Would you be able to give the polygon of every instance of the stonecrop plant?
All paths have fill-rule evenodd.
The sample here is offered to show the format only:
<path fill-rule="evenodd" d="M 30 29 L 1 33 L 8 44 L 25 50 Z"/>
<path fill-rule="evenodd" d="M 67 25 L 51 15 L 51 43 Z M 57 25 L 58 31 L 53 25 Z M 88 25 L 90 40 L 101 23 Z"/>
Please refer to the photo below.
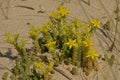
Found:
<path fill-rule="evenodd" d="M 99 55 L 95 49 L 93 47 L 93 43 L 90 38 L 91 38 L 93 33 L 98 29 L 100 28 L 100 21 L 96 19 L 92 19 L 88 24 L 81 22 L 77 19 L 74 19 L 69 22 L 67 20 L 67 16 L 68 16 L 70 11 L 66 9 L 63 5 L 60 5 L 57 9 L 57 10 L 51 13 L 50 16 L 50 20 L 48 22 L 38 29 L 37 29 L 40 33 L 43 36 L 39 38 L 39 44 L 41 48 L 42 52 L 48 52 L 52 54 L 53 56 L 54 61 L 55 59 L 55 64 L 57 64 L 63 61 L 76 65 L 82 66 L 87 76 L 91 70 L 93 69 L 97 70 L 98 66 L 97 67 L 97 62 L 96 58 L 100 56 Z M 88 70 L 89 72 L 87 72 Z"/>
<path fill-rule="evenodd" d="M 93 69 L 97 71 L 98 70 L 98 66 L 97 59 L 99 56 L 99 55 L 95 49 L 93 47 L 93 43 L 91 39 L 92 35 L 96 30 L 100 28 L 100 21 L 96 19 L 92 19 L 89 23 L 84 23 L 80 21 L 77 19 L 73 19 L 69 21 L 67 21 L 67 18 L 70 12 L 70 11 L 65 8 L 64 5 L 60 5 L 57 9 L 57 10 L 51 13 L 49 17 L 50 19 L 47 23 L 42 26 L 36 28 L 33 26 L 31 27 L 29 32 L 29 36 L 33 41 L 33 46 L 30 51 L 25 48 L 25 44 L 26 40 L 21 40 L 21 43 L 18 42 L 18 38 L 19 36 L 17 33 L 12 39 L 10 35 L 11 34 L 7 34 L 6 39 L 7 42 L 13 45 L 14 45 L 15 49 L 18 51 L 20 56 L 16 62 L 16 64 L 13 70 L 13 74 L 11 77 L 12 80 L 50 80 L 49 75 L 49 73 L 55 68 L 53 67 L 59 66 L 59 64 L 63 62 L 68 65 L 68 64 L 72 64 L 75 66 L 81 67 L 87 76 Z M 43 56 L 41 55 L 46 54 L 46 52 L 50 54 L 51 54 L 52 58 L 53 58 L 52 61 L 47 59 L 47 61 L 41 58 L 40 56 Z"/>

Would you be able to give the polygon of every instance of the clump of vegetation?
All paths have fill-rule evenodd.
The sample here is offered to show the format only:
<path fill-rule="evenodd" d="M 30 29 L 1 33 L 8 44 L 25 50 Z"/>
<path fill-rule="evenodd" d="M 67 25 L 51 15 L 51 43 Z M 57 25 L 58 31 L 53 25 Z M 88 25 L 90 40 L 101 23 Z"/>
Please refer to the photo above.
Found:
<path fill-rule="evenodd" d="M 29 51 L 29 53 L 25 47 L 25 44 L 26 40 L 21 40 L 21 43 L 18 42 L 19 35 L 17 34 L 13 35 L 15 36 L 13 37 L 12 38 L 9 32 L 6 36 L 6 41 L 14 46 L 15 48 L 18 52 L 19 56 L 16 61 L 16 64 L 13 69 L 12 72 L 13 73 L 10 78 L 12 79 L 10 80 L 42 80 L 42 75 L 36 72 L 34 68 L 33 67 L 33 63 L 34 65 L 35 61 L 37 61 L 40 59 L 35 56 L 36 53 L 32 51 Z"/>
<path fill-rule="evenodd" d="M 18 42 L 19 34 L 15 34 L 13 38 L 9 35 L 11 34 L 9 32 L 6 36 L 6 41 L 14 46 L 17 51 L 19 52 L 19 56 L 17 60 L 16 59 L 16 64 L 14 68 L 13 69 L 13 75 L 11 76 L 11 80 L 48 80 L 50 79 L 49 74 L 52 70 L 53 72 L 54 67 L 59 65 L 60 63 L 65 62 L 67 65 L 72 64 L 79 67 L 82 67 L 87 76 L 92 70 L 92 69 L 97 70 L 98 70 L 96 66 L 97 64 L 98 66 L 97 59 L 96 59 L 99 55 L 93 47 L 93 43 L 90 38 L 91 38 L 92 34 L 99 28 L 100 28 L 100 21 L 95 19 L 91 20 L 88 24 L 80 22 L 78 19 L 74 19 L 69 22 L 67 21 L 67 17 L 70 11 L 66 9 L 65 8 L 63 5 L 60 5 L 55 12 L 51 13 L 50 18 L 50 19 L 47 23 L 42 26 L 38 28 L 35 28 L 33 25 L 30 29 L 29 33 L 34 45 L 31 50 L 28 51 L 25 47 L 26 40 L 21 40 L 21 42 Z M 43 53 L 44 55 L 46 51 L 47 52 L 52 55 L 53 61 L 50 60 L 46 61 L 45 60 L 40 58 L 40 57 Z M 73 68 L 72 70 L 72 74 L 77 74 L 76 69 L 78 68 Z"/>
<path fill-rule="evenodd" d="M 49 21 L 43 26 L 36 30 L 40 31 L 40 33 L 42 36 L 39 40 L 39 44 L 41 48 L 42 52 L 46 52 L 46 51 L 52 54 L 55 61 L 55 63 L 62 63 L 60 62 L 64 61 L 66 65 L 67 64 L 72 63 L 70 64 L 78 65 L 82 67 L 87 68 L 85 69 L 92 71 L 90 70 L 94 69 L 94 63 L 97 62 L 96 59 L 99 55 L 95 50 L 93 47 L 93 43 L 90 38 L 95 31 L 100 28 L 100 21 L 95 19 L 91 20 L 88 24 L 80 22 L 78 19 L 74 19 L 69 22 L 67 22 L 67 17 L 70 11 L 69 11 L 62 5 L 60 5 L 55 12 L 51 13 L 50 17 L 50 21 Z M 87 71 L 85 70 L 84 70 L 85 72 Z M 92 65 L 89 65 L 90 64 Z"/>
<path fill-rule="evenodd" d="M 16 61 L 16 65 L 14 67 L 12 73 L 14 74 L 11 76 L 11 80 L 44 80 L 42 79 L 46 80 L 50 80 L 48 78 L 49 75 L 48 75 L 50 71 L 52 71 L 54 63 L 51 61 L 50 61 L 48 66 L 46 69 L 44 63 L 42 62 L 37 62 L 41 60 L 43 59 L 41 59 L 37 56 L 37 52 L 35 51 L 38 49 L 33 50 L 35 49 L 33 49 L 29 51 L 27 51 L 27 49 L 25 47 L 25 41 L 27 40 L 21 40 L 21 43 L 18 42 L 18 39 L 19 35 L 17 34 L 15 34 L 13 38 L 9 35 L 11 34 L 9 32 L 6 36 L 6 41 L 11 44 L 14 45 L 15 49 L 18 51 L 20 56 L 19 57 Z M 35 69 L 42 70 L 42 73 L 36 71 L 38 70 Z M 36 49 L 37 48 L 36 46 L 35 46 Z"/>

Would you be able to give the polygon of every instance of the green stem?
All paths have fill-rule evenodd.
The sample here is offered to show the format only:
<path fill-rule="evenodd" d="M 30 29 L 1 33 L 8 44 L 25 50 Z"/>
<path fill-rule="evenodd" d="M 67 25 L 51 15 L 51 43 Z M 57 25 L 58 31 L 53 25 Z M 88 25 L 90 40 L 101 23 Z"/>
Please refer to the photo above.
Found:
<path fill-rule="evenodd" d="M 47 72 L 44 74 L 44 80 L 49 80 L 49 76 Z"/>
<path fill-rule="evenodd" d="M 36 52 L 38 53 L 42 52 L 41 51 L 39 44 L 38 39 L 35 39 L 34 42 L 34 44 L 36 48 Z"/>
<path fill-rule="evenodd" d="M 75 48 L 74 47 L 73 52 L 72 58 L 73 64 L 76 64 L 77 60 L 77 49 Z"/>
<path fill-rule="evenodd" d="M 115 45 L 117 34 L 118 30 L 117 32 L 118 26 L 118 20 L 116 20 L 115 30 L 114 37 L 112 44 L 109 49 L 111 52 L 115 46 Z M 119 0 L 116 0 L 117 8 L 119 11 L 119 4 L 118 6 Z M 118 16 L 118 11 L 116 14 L 117 19 L 119 15 Z"/>

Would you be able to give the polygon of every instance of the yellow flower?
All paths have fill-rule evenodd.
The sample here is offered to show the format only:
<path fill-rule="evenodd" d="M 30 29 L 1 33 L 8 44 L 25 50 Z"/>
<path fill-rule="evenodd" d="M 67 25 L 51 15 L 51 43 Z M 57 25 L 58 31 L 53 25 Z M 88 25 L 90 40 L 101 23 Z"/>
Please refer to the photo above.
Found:
<path fill-rule="evenodd" d="M 56 44 L 56 42 L 54 41 L 48 41 L 46 45 L 45 43 L 45 46 L 50 47 Z"/>
<path fill-rule="evenodd" d="M 62 18 L 62 16 L 56 12 L 52 12 L 50 16 L 52 18 L 56 20 L 61 20 Z"/>
<path fill-rule="evenodd" d="M 83 41 L 82 42 L 82 46 L 86 48 L 90 48 L 92 46 L 92 42 L 88 39 L 87 39 Z"/>
<path fill-rule="evenodd" d="M 93 19 L 91 22 L 94 28 L 100 28 L 100 20 Z"/>
<path fill-rule="evenodd" d="M 50 61 L 48 65 L 47 65 L 40 61 L 36 62 L 34 64 L 35 69 L 37 70 L 42 74 L 46 74 L 47 71 L 47 73 L 51 71 L 52 71 L 54 66 L 54 62 L 52 61 Z"/>
<path fill-rule="evenodd" d="M 51 13 L 50 17 L 56 20 L 60 20 L 66 17 L 69 13 L 69 11 L 65 9 L 66 8 L 62 5 L 60 5 L 57 10 L 57 11 Z"/>
<path fill-rule="evenodd" d="M 50 16 L 51 17 L 57 19 L 58 17 L 58 16 L 56 12 L 52 12 Z"/>
<path fill-rule="evenodd" d="M 44 64 L 40 61 L 38 62 L 37 62 L 34 64 L 35 68 L 39 70 L 39 72 L 43 73 L 43 74 L 46 72 L 45 68 L 46 68 Z"/>
<path fill-rule="evenodd" d="M 77 46 L 76 41 L 76 39 L 74 40 L 69 39 L 69 42 L 66 43 L 69 47 L 70 50 L 72 47 L 76 47 Z"/>
<path fill-rule="evenodd" d="M 53 51 L 56 43 L 56 41 L 49 41 L 44 45 L 50 50 L 48 51 Z"/>
<path fill-rule="evenodd" d="M 34 39 L 36 39 L 38 37 L 39 33 L 40 32 L 36 29 L 38 28 L 35 28 L 33 25 L 30 29 L 29 33 L 31 38 Z"/>
<path fill-rule="evenodd" d="M 59 14 L 63 17 L 67 16 L 69 13 L 69 11 L 65 9 L 66 8 L 62 5 L 61 4 L 58 8 L 58 14 Z"/>
<path fill-rule="evenodd" d="M 56 13 L 54 12 L 52 12 L 50 16 L 53 18 L 56 17 Z"/>
<path fill-rule="evenodd" d="M 43 25 L 45 26 L 41 26 L 39 29 L 41 33 L 47 33 L 48 32 L 48 28 L 47 25 Z"/>
<path fill-rule="evenodd" d="M 91 58 L 93 60 L 100 55 L 93 49 L 92 49 L 87 53 L 86 58 Z"/>

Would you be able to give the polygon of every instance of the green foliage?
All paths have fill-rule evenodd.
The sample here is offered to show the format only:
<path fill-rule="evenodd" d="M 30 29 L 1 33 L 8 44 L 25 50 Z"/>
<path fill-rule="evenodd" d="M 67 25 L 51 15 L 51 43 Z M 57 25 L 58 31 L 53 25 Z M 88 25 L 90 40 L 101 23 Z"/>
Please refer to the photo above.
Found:
<path fill-rule="evenodd" d="M 31 54 L 17 59 L 16 64 L 13 69 L 13 73 L 12 71 L 13 75 L 11 76 L 11 80 L 42 80 L 42 75 L 36 72 L 34 68 L 32 67 L 35 61 L 38 60 L 40 60 L 33 55 L 34 54 L 28 53 Z"/>
<path fill-rule="evenodd" d="M 27 51 L 27 49 L 25 47 L 26 40 L 21 40 L 20 44 L 18 41 L 18 39 L 19 35 L 17 34 L 14 35 L 12 39 L 9 32 L 6 36 L 6 41 L 14 46 L 15 48 L 19 53 L 20 57 L 18 59 L 17 57 L 16 64 L 13 69 L 12 72 L 13 73 L 10 78 L 12 79 L 10 80 L 42 80 L 43 79 L 42 74 L 37 73 L 33 67 L 34 62 L 39 60 L 38 56 L 37 58 L 36 56 L 36 52 L 37 51 L 33 52 L 34 50 L 33 49 L 29 51 Z"/>
<path fill-rule="evenodd" d="M 37 72 L 43 75 L 44 76 L 44 80 L 50 80 L 49 73 L 49 72 L 53 71 L 54 62 L 52 61 L 49 62 L 48 66 L 41 61 L 37 62 L 34 64 L 34 65 L 36 72 Z"/>
<path fill-rule="evenodd" d="M 114 66 L 113 65 L 115 61 L 115 57 L 116 56 L 112 55 L 110 57 L 106 54 L 104 55 L 105 61 L 107 61 L 110 66 Z"/>
<path fill-rule="evenodd" d="M 14 35 L 11 39 L 10 33 L 7 33 L 6 36 L 6 42 L 7 42 L 13 45 L 17 51 L 18 51 L 20 56 L 24 56 L 28 54 L 27 53 L 26 50 L 24 46 L 25 46 L 26 40 L 24 39 L 23 38 L 19 44 L 18 41 L 19 34 L 14 34 Z"/>
<path fill-rule="evenodd" d="M 37 27 L 36 29 L 33 25 L 31 28 L 30 26 L 30 31 L 29 32 L 30 36 L 29 36 L 33 41 L 33 42 L 35 49 L 36 53 L 39 55 L 41 51 L 38 40 L 39 35 L 39 31 L 37 29 Z"/>

